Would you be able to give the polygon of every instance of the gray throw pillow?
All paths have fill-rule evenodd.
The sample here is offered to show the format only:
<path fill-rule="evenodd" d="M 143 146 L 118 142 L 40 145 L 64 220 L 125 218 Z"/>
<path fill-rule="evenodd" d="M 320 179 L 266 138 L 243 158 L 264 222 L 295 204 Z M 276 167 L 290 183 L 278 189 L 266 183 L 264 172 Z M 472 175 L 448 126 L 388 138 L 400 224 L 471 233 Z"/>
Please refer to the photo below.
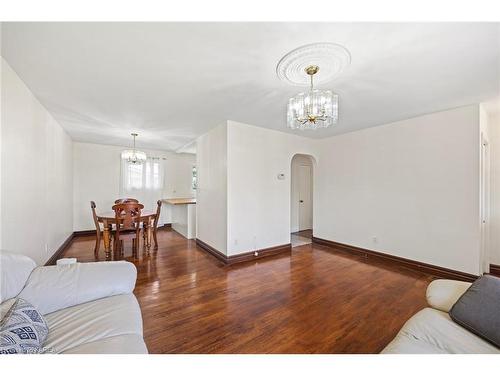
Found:
<path fill-rule="evenodd" d="M 24 354 L 39 353 L 43 352 L 43 345 L 48 333 L 48 326 L 42 315 L 29 303 L 21 299 L 17 299 L 10 309 L 0 322 L 0 354 Z"/>
<path fill-rule="evenodd" d="M 488 275 L 485 275 L 476 280 L 470 287 L 457 301 L 453 306 L 449 314 L 453 321 L 496 346 L 500 348 L 500 278 Z"/>

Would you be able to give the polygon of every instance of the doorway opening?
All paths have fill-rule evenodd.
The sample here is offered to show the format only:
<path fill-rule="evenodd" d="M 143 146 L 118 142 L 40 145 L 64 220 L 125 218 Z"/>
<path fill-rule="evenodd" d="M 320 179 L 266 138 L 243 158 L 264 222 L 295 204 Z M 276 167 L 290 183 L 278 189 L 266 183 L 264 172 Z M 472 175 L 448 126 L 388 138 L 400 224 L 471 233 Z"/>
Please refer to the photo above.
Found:
<path fill-rule="evenodd" d="M 296 247 L 308 244 L 312 242 L 313 217 L 313 192 L 314 160 L 312 156 L 303 154 L 295 154 L 291 161 L 291 207 L 290 205 L 291 241 L 292 247 Z"/>

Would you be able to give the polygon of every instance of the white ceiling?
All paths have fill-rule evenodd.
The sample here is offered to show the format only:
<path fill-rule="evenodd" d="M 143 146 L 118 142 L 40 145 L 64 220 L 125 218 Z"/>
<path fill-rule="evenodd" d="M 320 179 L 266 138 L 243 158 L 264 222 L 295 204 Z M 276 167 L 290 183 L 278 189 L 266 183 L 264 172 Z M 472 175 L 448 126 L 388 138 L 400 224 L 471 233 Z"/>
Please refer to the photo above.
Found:
<path fill-rule="evenodd" d="M 2 23 L 2 55 L 74 140 L 125 146 L 130 144 L 132 130 L 139 133 L 138 146 L 157 149 L 177 150 L 211 128 L 228 119 L 287 132 L 285 121 L 287 99 L 301 89 L 281 82 L 276 75 L 276 64 L 284 54 L 302 45 L 317 42 L 334 42 L 345 46 L 352 55 L 351 65 L 336 80 L 321 86 L 335 90 L 340 96 L 340 119 L 336 127 L 312 132 L 299 132 L 303 136 L 324 137 L 390 122 L 422 114 L 482 101 L 498 95 L 500 91 L 499 59 L 500 41 L 498 23 L 237 23 Z"/>

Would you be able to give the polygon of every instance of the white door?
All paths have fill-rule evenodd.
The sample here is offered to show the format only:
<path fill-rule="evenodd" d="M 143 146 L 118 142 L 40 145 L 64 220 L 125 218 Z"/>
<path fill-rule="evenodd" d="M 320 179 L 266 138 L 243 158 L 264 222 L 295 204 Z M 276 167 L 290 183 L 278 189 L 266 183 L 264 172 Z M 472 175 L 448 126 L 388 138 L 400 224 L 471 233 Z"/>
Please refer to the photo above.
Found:
<path fill-rule="evenodd" d="M 312 177 L 311 170 L 311 166 L 305 165 L 299 165 L 299 170 L 299 230 L 303 230 L 312 229 L 312 182 L 311 184 Z"/>

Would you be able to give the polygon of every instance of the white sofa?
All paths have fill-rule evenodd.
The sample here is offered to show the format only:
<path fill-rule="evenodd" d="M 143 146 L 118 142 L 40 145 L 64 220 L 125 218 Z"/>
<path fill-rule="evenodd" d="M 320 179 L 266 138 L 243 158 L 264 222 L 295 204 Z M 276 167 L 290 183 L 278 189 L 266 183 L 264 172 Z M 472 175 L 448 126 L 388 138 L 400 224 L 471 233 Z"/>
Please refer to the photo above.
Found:
<path fill-rule="evenodd" d="M 35 261 L 22 255 L 0 251 L 0 313 L 2 318 L 18 297 L 30 302 L 44 317 L 49 327 L 49 334 L 43 346 L 47 353 L 93 353 L 98 354 L 127 353 L 148 353 L 143 337 L 143 332 L 141 311 L 137 300 L 133 294 L 137 273 L 135 266 L 129 262 L 76 263 L 64 265 L 36 267 Z"/>
<path fill-rule="evenodd" d="M 454 322 L 450 317 L 448 313 L 454 304 L 469 287 L 471 283 L 451 280 L 435 280 L 429 284 L 426 294 L 427 301 L 430 306 L 418 312 L 406 322 L 392 342 L 381 352 L 385 354 L 420 354 L 485 353 L 500 353 L 499 349 Z"/>

